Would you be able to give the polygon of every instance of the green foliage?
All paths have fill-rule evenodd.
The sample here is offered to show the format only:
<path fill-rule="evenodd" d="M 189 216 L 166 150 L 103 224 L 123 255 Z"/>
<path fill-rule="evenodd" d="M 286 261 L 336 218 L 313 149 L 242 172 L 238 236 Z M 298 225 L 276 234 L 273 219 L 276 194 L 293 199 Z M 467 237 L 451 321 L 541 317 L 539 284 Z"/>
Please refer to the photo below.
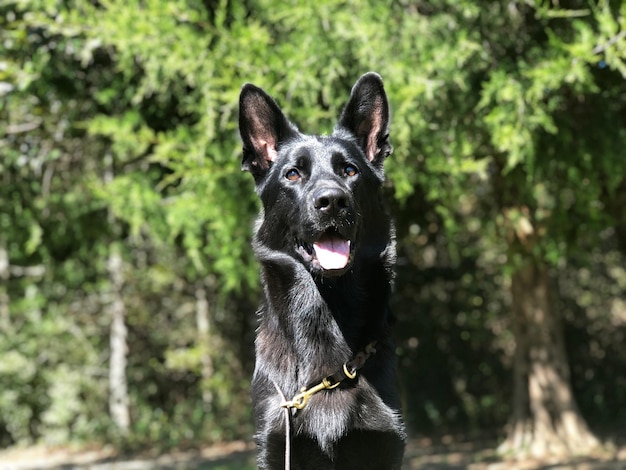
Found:
<path fill-rule="evenodd" d="M 252 220 L 258 208 L 250 176 L 239 172 L 240 145 L 236 131 L 239 88 L 246 80 L 267 88 L 304 131 L 330 132 L 353 81 L 366 70 L 382 73 L 392 106 L 392 141 L 396 150 L 388 162 L 389 190 L 395 197 L 401 259 L 397 311 L 403 326 L 399 349 L 412 397 L 406 407 L 412 423 L 492 425 L 506 419 L 502 407 L 511 341 L 501 314 L 506 308 L 506 274 L 529 257 L 562 269 L 570 259 L 584 259 L 593 245 L 624 218 L 625 158 L 626 5 L 622 2 L 523 2 L 326 0 L 315 2 L 157 0 L 55 1 L 20 0 L 0 5 L 0 253 L 6 252 L 11 269 L 0 281 L 0 442 L 4 444 L 44 439 L 57 443 L 78 438 L 110 437 L 116 433 L 106 416 L 109 282 L 106 264 L 111 245 L 120 246 L 124 259 L 124 301 L 128 311 L 130 384 L 134 442 L 176 445 L 250 435 L 247 389 L 258 286 L 257 268 L 249 246 Z M 208 337 L 199 337 L 196 321 L 196 283 L 206 286 L 210 325 Z M 418 378 L 435 363 L 445 376 L 431 390 L 422 390 Z M 202 363 L 210 357 L 214 370 L 211 378 L 202 377 Z M 414 318 L 413 305 L 435 313 Z M 586 287 L 581 306 L 594 294 Z"/>

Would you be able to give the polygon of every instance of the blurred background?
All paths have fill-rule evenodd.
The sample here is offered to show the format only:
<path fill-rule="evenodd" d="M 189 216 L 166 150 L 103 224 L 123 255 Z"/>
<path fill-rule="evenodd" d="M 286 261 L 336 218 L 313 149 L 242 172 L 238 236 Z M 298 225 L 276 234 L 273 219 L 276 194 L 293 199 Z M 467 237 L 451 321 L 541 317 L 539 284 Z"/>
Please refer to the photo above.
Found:
<path fill-rule="evenodd" d="M 247 81 L 265 88 L 305 133 L 330 133 L 353 83 L 362 73 L 373 70 L 383 75 L 392 110 L 391 140 L 396 151 L 388 158 L 386 191 L 397 226 L 398 262 L 393 306 L 404 414 L 411 436 L 457 435 L 496 442 L 503 454 L 539 456 L 590 453 L 608 439 L 626 435 L 626 2 L 602 0 L 417 1 L 407 0 L 298 1 L 250 0 L 4 0 L 0 6 L 0 447 L 107 442 L 122 447 L 182 448 L 250 438 L 252 431 L 249 393 L 259 289 L 258 268 L 249 245 L 258 204 L 251 176 L 241 172 L 237 121 L 239 89 Z"/>

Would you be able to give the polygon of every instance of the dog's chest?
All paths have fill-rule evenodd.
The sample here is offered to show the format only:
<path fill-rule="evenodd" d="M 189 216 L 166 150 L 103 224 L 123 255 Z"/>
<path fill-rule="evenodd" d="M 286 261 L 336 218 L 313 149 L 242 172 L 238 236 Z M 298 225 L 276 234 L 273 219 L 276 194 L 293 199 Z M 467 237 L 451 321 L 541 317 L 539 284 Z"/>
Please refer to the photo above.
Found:
<path fill-rule="evenodd" d="M 304 436 L 313 438 L 324 452 L 332 454 L 334 447 L 353 430 L 364 431 L 392 431 L 398 428 L 400 421 L 399 414 L 387 406 L 369 383 L 361 376 L 359 383 L 349 388 L 324 391 L 312 398 L 305 409 L 298 411 L 292 418 L 294 436 Z"/>
<path fill-rule="evenodd" d="M 295 435 L 307 435 L 315 438 L 322 448 L 327 448 L 330 444 L 339 440 L 351 426 L 351 411 L 355 405 L 354 393 L 346 390 L 323 391 L 317 396 L 313 397 L 305 409 L 298 411 L 293 418 L 293 422 Z"/>

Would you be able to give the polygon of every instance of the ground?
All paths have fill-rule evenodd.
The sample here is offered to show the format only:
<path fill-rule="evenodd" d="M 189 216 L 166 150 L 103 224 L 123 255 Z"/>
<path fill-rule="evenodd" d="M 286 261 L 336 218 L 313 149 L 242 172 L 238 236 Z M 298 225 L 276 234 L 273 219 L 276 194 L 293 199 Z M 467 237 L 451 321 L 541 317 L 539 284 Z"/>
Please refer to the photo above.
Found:
<path fill-rule="evenodd" d="M 214 446 L 192 451 L 172 452 L 160 455 L 154 455 L 150 452 L 129 456 L 118 456 L 112 448 L 105 447 L 76 449 L 35 447 L 0 451 L 0 470 L 150 470 L 254 470 L 254 449 L 252 443 L 242 442 L 233 442 L 218 446 Z M 494 454 L 495 442 L 479 442 L 445 436 L 435 442 L 429 438 L 412 439 L 407 448 L 404 470 L 462 470 L 611 470 L 626 469 L 626 441 L 619 445 L 609 444 L 594 456 L 566 461 L 526 461 L 501 460 Z"/>

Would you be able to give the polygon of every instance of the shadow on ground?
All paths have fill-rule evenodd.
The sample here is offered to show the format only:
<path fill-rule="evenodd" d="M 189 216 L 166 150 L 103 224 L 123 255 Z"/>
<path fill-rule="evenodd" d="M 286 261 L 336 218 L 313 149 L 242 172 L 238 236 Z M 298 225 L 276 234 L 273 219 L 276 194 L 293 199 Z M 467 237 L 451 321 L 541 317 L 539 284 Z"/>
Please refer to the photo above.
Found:
<path fill-rule="evenodd" d="M 233 442 L 218 446 L 214 446 L 194 451 L 176 452 L 157 455 L 148 454 L 128 456 L 116 455 L 113 449 L 82 450 L 52 449 L 38 447 L 0 452 L 0 470 L 181 470 L 256 470 L 253 444 L 246 442 Z M 626 469 L 626 446 L 609 446 L 596 456 L 562 461 L 511 460 L 503 461 L 495 452 L 496 443 L 487 441 L 466 441 L 447 437 L 434 442 L 431 438 L 412 439 L 407 447 L 404 470 L 550 470 L 611 470 Z"/>
<path fill-rule="evenodd" d="M 612 445 L 607 446 L 592 457 L 574 458 L 563 460 L 548 460 L 542 461 L 533 459 L 519 460 L 509 459 L 505 460 L 496 453 L 497 442 L 493 441 L 468 441 L 458 440 L 448 437 L 434 443 L 430 438 L 414 439 L 407 448 L 404 470 L 459 470 L 463 469 L 472 470 L 617 470 L 626 469 L 626 447 L 620 449 Z"/>

